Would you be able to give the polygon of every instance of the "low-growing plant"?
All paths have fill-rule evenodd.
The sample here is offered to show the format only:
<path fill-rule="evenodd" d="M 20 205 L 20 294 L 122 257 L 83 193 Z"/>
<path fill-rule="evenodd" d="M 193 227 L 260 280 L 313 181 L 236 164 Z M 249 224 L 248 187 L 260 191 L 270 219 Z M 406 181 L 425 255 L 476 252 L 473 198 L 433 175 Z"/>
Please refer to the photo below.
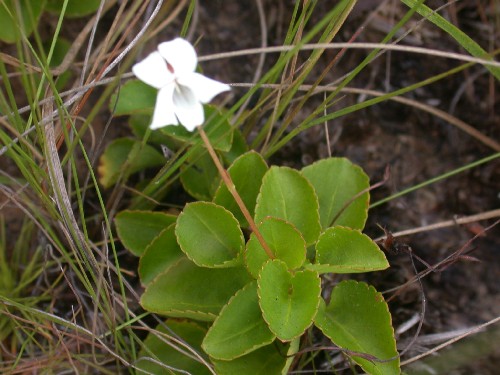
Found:
<path fill-rule="evenodd" d="M 458 120 L 432 105 L 424 105 L 403 95 L 458 74 L 477 63 L 499 80 L 500 68 L 493 59 L 498 51 L 489 53 L 436 10 L 427 7 L 422 0 L 400 0 L 408 7 L 378 44 L 353 44 L 361 30 L 352 34 L 348 43 L 332 43 L 357 1 L 341 0 L 330 6 L 317 1 L 295 1 L 283 40 L 278 45 L 266 47 L 265 17 L 261 15 L 262 49 L 244 50 L 225 44 L 226 53 L 203 56 L 203 60 L 229 59 L 252 54 L 260 56 L 253 81 L 233 83 L 240 91 L 222 96 L 224 105 L 208 106 L 212 98 L 229 90 L 229 86 L 200 75 L 194 48 L 182 38 L 158 45 L 158 49 L 131 69 L 139 80 L 125 80 L 141 43 L 154 39 L 185 15 L 179 34 L 203 44 L 207 39 L 193 35 L 199 1 L 7 0 L 0 3 L 0 41 L 6 48 L 0 59 L 1 164 L 0 269 L 0 368 L 1 373 L 46 371 L 51 372 L 242 374 L 277 374 L 316 368 L 335 349 L 370 374 L 399 374 L 399 355 L 387 303 L 376 288 L 347 275 L 382 270 L 389 266 L 384 254 L 364 231 L 372 188 L 364 171 L 345 158 L 330 157 L 299 169 L 271 164 L 270 159 L 300 132 L 354 112 L 389 99 L 411 105 L 458 126 Z M 413 83 L 409 80 L 392 91 L 376 92 L 352 85 L 357 75 L 388 49 L 461 59 L 466 63 Z M 418 13 L 458 42 L 471 57 L 397 44 L 396 36 L 409 33 L 407 22 Z M 459 128 L 498 152 L 374 202 L 369 208 L 498 158 L 499 144 L 464 123 Z M 125 114 L 133 135 L 110 140 L 102 154 L 109 123 L 117 128 Z M 345 51 L 350 48 L 374 48 L 354 66 L 338 66 Z M 127 252 L 118 251 L 113 222 L 122 245 L 138 258 L 139 296 Z M 369 97 L 349 103 L 341 95 L 354 93 Z M 422 307 L 414 344 L 424 320 L 425 298 Z M 341 47 L 336 55 L 323 53 Z M 93 171 L 99 156 L 98 175 Z M 332 345 L 317 347 L 330 340 Z"/>
<path fill-rule="evenodd" d="M 214 88 L 214 95 L 206 94 L 209 98 L 228 88 L 220 84 L 195 78 L 201 87 L 181 87 L 182 79 L 176 70 L 182 60 L 169 60 L 170 56 L 184 56 L 185 41 L 177 40 L 164 44 L 133 69 L 140 79 L 159 89 L 152 126 L 160 129 L 151 134 L 151 142 L 161 140 L 174 151 L 192 149 L 187 159 L 189 167 L 181 170 L 181 181 L 186 191 L 199 200 L 187 204 L 179 215 L 159 211 L 127 210 L 120 212 L 115 219 L 118 235 L 124 246 L 140 258 L 139 275 L 145 289 L 140 303 L 145 310 L 170 318 L 159 326 L 159 331 L 177 335 L 214 365 L 216 373 L 273 374 L 284 373 L 290 368 L 299 349 L 301 337 L 315 326 L 369 374 L 399 374 L 399 362 L 389 310 L 381 294 L 368 284 L 345 279 L 332 288 L 322 288 L 321 275 L 359 273 L 386 269 L 389 265 L 384 254 L 374 242 L 362 232 L 367 218 L 370 185 L 368 177 L 361 168 L 344 158 L 328 158 L 298 170 L 289 167 L 269 166 L 260 154 L 246 147 L 232 148 L 236 130 L 230 127 L 224 115 L 212 108 L 207 111 L 208 123 L 194 134 L 169 123 L 189 121 L 191 131 L 205 120 L 196 96 L 198 89 L 205 93 Z M 142 152 L 133 152 L 141 141 L 119 140 L 110 144 L 101 161 L 101 180 L 105 185 L 115 183 L 113 176 L 123 174 L 123 164 L 129 162 L 128 173 L 156 164 L 162 157 L 151 145 L 142 145 Z M 162 367 L 157 363 L 145 360 L 152 357 L 166 365 L 194 373 L 209 373 L 208 367 L 201 371 L 199 359 L 190 359 L 151 334 L 139 356 L 138 366 L 145 372 L 158 373 Z M 129 88 L 138 96 L 144 90 L 141 100 L 155 100 L 149 88 L 132 80 L 123 88 L 117 106 L 121 114 L 142 111 Z M 171 74 L 172 89 L 153 80 Z M 229 164 L 227 171 L 223 169 L 220 157 Z M 182 104 L 164 107 L 163 101 Z M 141 116 L 143 127 L 148 125 L 147 118 Z M 133 124 L 141 124 L 136 117 Z"/>

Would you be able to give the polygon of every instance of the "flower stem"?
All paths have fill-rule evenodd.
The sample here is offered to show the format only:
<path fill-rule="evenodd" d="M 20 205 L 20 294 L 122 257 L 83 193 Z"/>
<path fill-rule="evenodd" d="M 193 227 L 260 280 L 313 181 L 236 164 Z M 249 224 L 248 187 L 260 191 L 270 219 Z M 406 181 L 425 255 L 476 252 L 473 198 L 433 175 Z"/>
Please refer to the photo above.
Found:
<path fill-rule="evenodd" d="M 271 260 L 276 258 L 259 231 L 253 219 L 248 210 L 237 191 L 233 182 L 229 174 L 222 165 L 205 132 L 200 125 L 198 126 L 198 130 L 201 137 L 206 146 L 208 151 L 216 166 L 226 186 L 238 205 L 245 218 L 249 224 L 252 231 L 254 233 L 260 244 L 267 254 Z"/>

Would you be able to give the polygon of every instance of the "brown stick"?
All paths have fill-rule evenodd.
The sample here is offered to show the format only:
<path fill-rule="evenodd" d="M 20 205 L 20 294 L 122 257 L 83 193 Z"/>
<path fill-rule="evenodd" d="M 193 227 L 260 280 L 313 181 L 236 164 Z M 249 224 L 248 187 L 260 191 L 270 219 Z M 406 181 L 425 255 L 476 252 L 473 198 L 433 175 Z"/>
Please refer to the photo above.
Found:
<path fill-rule="evenodd" d="M 224 168 L 220 162 L 205 132 L 200 125 L 198 126 L 198 130 L 201 137 L 206 146 L 208 151 L 216 166 L 226 186 L 238 205 L 245 218 L 248 222 L 250 226 L 252 231 L 255 235 L 262 247 L 268 255 L 270 259 L 275 259 L 275 257 L 259 231 L 254 221 L 245 205 L 240 196 L 236 190 L 235 186 L 228 172 Z"/>

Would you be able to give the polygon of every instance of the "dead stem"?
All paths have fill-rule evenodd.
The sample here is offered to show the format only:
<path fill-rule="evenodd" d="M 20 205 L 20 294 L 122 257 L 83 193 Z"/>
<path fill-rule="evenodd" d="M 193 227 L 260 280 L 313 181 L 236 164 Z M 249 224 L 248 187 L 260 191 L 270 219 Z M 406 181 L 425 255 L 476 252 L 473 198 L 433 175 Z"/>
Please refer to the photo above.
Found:
<path fill-rule="evenodd" d="M 198 130 L 201 137 L 206 146 L 208 151 L 218 170 L 226 186 L 238 205 L 245 218 L 248 222 L 250 226 L 252 231 L 267 254 L 271 260 L 276 258 L 259 231 L 253 219 L 245 205 L 240 196 L 236 190 L 235 186 L 228 172 L 224 168 L 220 162 L 206 134 L 200 125 L 198 126 Z"/>

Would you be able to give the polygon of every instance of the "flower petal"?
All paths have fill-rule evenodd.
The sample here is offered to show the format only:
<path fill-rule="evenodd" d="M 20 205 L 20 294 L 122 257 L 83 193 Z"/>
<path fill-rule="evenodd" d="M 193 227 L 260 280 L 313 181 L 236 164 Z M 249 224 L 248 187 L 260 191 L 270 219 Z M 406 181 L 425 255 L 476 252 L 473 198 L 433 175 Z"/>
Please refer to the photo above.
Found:
<path fill-rule="evenodd" d="M 170 82 L 175 78 L 172 73 L 168 72 L 167 65 L 160 53 L 155 51 L 149 55 L 143 60 L 132 67 L 132 70 L 136 77 L 147 84 L 154 87 L 158 89 L 166 85 Z"/>
<path fill-rule="evenodd" d="M 173 93 L 175 88 L 175 84 L 170 84 L 160 89 L 157 96 L 156 103 L 152 120 L 150 127 L 152 130 L 163 127 L 167 125 L 176 125 L 179 123 L 174 112 L 175 108 L 173 101 Z"/>
<path fill-rule="evenodd" d="M 229 91 L 231 87 L 226 84 L 220 82 L 206 77 L 201 74 L 197 73 L 192 73 L 181 76 L 183 77 L 178 77 L 177 82 L 182 85 L 189 87 L 194 93 L 200 102 L 207 103 L 213 99 L 217 95 L 225 91 Z"/>
<path fill-rule="evenodd" d="M 189 73 L 194 72 L 197 64 L 197 55 L 193 46 L 187 41 L 181 38 L 177 38 L 168 42 L 164 42 L 158 45 L 158 50 L 162 57 L 170 64 L 174 71 L 173 73 L 177 76 Z"/>
<path fill-rule="evenodd" d="M 202 104 L 198 100 L 192 90 L 188 86 L 177 85 L 173 94 L 173 101 L 175 109 L 175 113 L 180 123 L 185 126 L 187 130 L 191 131 L 204 122 L 204 110 Z"/>

